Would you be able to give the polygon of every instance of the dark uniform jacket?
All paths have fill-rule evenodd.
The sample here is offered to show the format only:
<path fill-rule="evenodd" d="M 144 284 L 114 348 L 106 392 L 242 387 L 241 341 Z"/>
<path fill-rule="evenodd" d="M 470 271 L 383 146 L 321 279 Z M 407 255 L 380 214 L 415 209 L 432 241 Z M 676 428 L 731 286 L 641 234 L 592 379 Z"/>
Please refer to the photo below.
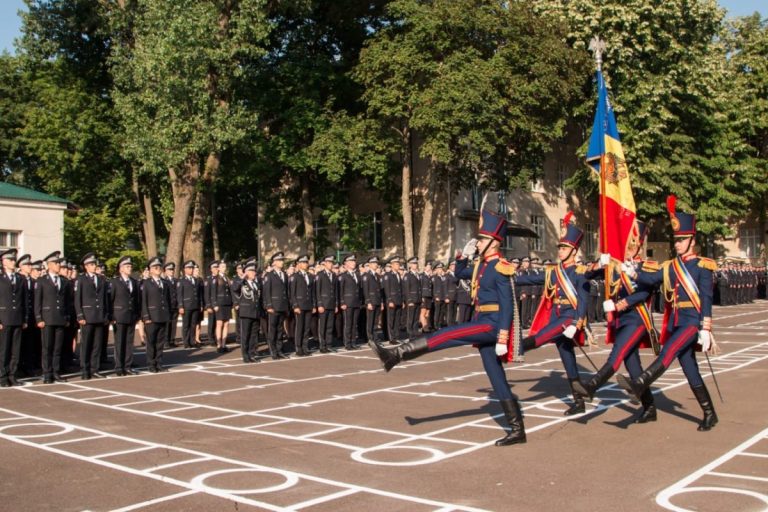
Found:
<path fill-rule="evenodd" d="M 142 293 L 141 298 L 141 316 L 143 321 L 150 321 L 154 323 L 166 323 L 170 321 L 171 315 L 171 301 L 170 288 L 165 280 L 159 279 L 159 284 L 152 278 L 148 278 L 143 281 L 141 289 Z"/>
<path fill-rule="evenodd" d="M 227 307 L 233 305 L 232 294 L 229 280 L 221 276 L 216 276 L 213 281 L 213 292 L 211 293 L 212 303 L 212 307 Z"/>
<path fill-rule="evenodd" d="M 413 271 L 409 271 L 405 273 L 403 281 L 403 296 L 405 304 L 420 304 L 422 300 L 422 291 L 421 276 Z M 429 290 L 431 298 L 431 282 L 430 284 Z"/>
<path fill-rule="evenodd" d="M 432 284 L 433 296 L 436 301 L 442 302 L 445 300 L 447 293 L 446 280 L 444 276 L 440 276 L 434 275 L 432 278 Z"/>
<path fill-rule="evenodd" d="M 69 312 L 71 308 L 70 303 L 70 292 L 69 288 L 70 284 L 69 280 L 58 276 L 59 288 L 57 289 L 53 277 L 49 276 L 45 276 L 38 279 L 36 283 L 34 297 L 34 312 L 36 322 L 45 322 L 46 325 L 55 326 L 66 326 L 70 321 Z"/>
<path fill-rule="evenodd" d="M 366 305 L 370 305 L 378 307 L 382 304 L 382 286 L 378 274 L 372 271 L 367 271 L 362 276 L 362 286 L 363 298 Z"/>
<path fill-rule="evenodd" d="M 333 311 L 338 305 L 337 285 L 338 277 L 332 272 L 323 270 L 317 273 L 316 278 L 315 292 L 317 306 Z"/>
<path fill-rule="evenodd" d="M 18 277 L 21 277 L 24 282 L 26 289 L 27 287 L 26 294 L 25 317 L 24 324 L 33 325 L 36 323 L 34 309 L 34 297 L 36 284 L 36 280 L 28 276 L 24 276 L 18 273 Z"/>
<path fill-rule="evenodd" d="M 185 276 L 177 280 L 176 292 L 177 308 L 191 311 L 200 310 L 204 303 L 203 299 L 204 287 L 201 281 L 196 278 Z"/>
<path fill-rule="evenodd" d="M 264 313 L 262 306 L 262 290 L 263 286 L 258 278 L 253 281 L 249 281 L 245 279 L 239 279 L 233 283 L 232 290 L 235 294 L 239 308 L 239 316 L 242 318 L 256 319 L 262 317 Z"/>
<path fill-rule="evenodd" d="M 263 281 L 263 299 L 264 310 L 272 309 L 277 312 L 285 312 L 289 311 L 288 283 L 285 272 L 282 272 L 283 277 L 282 279 L 274 269 L 265 274 Z"/>
<path fill-rule="evenodd" d="M 452 302 L 456 302 L 457 296 L 458 279 L 453 272 L 447 272 L 444 277 L 446 281 L 446 291 L 445 298 Z"/>
<path fill-rule="evenodd" d="M 111 281 L 110 291 L 110 295 L 112 318 L 117 324 L 135 324 L 139 319 L 141 315 L 141 287 L 136 279 L 129 277 L 127 283 L 122 277 L 118 276 Z"/>
<path fill-rule="evenodd" d="M 26 317 L 27 293 L 26 282 L 22 275 L 14 274 L 14 278 L 9 278 L 5 271 L 0 270 L 0 324 L 10 326 L 21 326 L 24 322 Z"/>
<path fill-rule="evenodd" d="M 87 323 L 92 324 L 105 324 L 110 318 L 107 279 L 102 275 L 91 275 L 83 274 L 78 277 L 75 283 L 75 310 L 78 321 L 83 320 Z M 96 284 L 93 283 L 96 278 Z"/>
<path fill-rule="evenodd" d="M 434 297 L 433 290 L 433 285 L 431 277 L 425 273 L 420 273 L 421 291 L 421 295 L 422 299 L 430 299 Z"/>
<path fill-rule="evenodd" d="M 164 284 L 168 284 L 169 288 L 171 300 L 171 309 L 174 311 L 179 308 L 178 303 L 177 291 L 178 279 L 176 278 L 171 278 L 163 276 Z"/>
<path fill-rule="evenodd" d="M 314 277 L 307 272 L 296 271 L 289 279 L 289 296 L 292 309 L 299 309 L 305 311 L 312 310 L 315 306 Z"/>
<path fill-rule="evenodd" d="M 396 306 L 402 306 L 404 302 L 403 297 L 403 284 L 402 279 L 399 274 L 398 274 L 393 271 L 390 271 L 384 274 L 383 287 L 385 301 L 389 307 L 389 303 L 393 303 Z"/>
<path fill-rule="evenodd" d="M 360 278 L 355 271 L 353 272 L 346 272 L 340 275 L 339 280 L 340 287 L 339 296 L 340 304 L 349 307 L 355 308 L 361 306 L 361 297 Z"/>

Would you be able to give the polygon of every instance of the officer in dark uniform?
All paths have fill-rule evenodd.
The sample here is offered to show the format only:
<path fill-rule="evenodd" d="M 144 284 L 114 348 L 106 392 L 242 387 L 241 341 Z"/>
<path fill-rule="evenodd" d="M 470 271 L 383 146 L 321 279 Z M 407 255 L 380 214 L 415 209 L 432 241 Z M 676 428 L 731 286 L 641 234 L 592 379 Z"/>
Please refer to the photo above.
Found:
<path fill-rule="evenodd" d="M 60 264 L 60 268 L 59 275 L 62 280 L 67 282 L 68 304 L 68 311 L 69 325 L 64 328 L 64 342 L 62 346 L 61 357 L 61 365 L 63 374 L 71 371 L 75 363 L 75 359 L 74 348 L 78 339 L 79 324 L 76 320 L 76 315 L 74 303 L 74 297 L 75 279 L 71 279 L 72 267 L 66 259 L 62 258 Z"/>
<path fill-rule="evenodd" d="M 418 264 L 419 262 L 417 257 L 411 257 L 407 262 L 408 266 L 408 270 L 405 274 L 402 282 L 403 292 L 403 296 L 406 312 L 406 329 L 409 339 L 415 339 L 419 333 L 419 316 L 422 305 L 422 277 L 418 270 Z"/>
<path fill-rule="evenodd" d="M 459 324 L 467 322 L 471 319 L 472 309 L 472 303 L 470 291 L 471 291 L 470 279 L 458 279 L 456 301 L 458 309 L 457 316 L 457 323 Z"/>
<path fill-rule="evenodd" d="M 361 288 L 360 279 L 356 270 L 356 258 L 354 254 L 350 254 L 345 257 L 343 261 L 345 272 L 341 273 L 339 277 L 339 301 L 343 316 L 343 337 L 344 345 L 347 350 L 358 350 L 356 343 L 357 330 L 358 326 L 361 303 Z"/>
<path fill-rule="evenodd" d="M 272 359 L 286 359 L 290 357 L 283 353 L 282 348 L 278 343 L 283 323 L 289 311 L 288 280 L 283 268 L 285 257 L 283 252 L 277 252 L 270 258 L 272 269 L 263 277 L 263 293 L 262 300 L 268 316 L 268 331 L 267 340 Z"/>
<path fill-rule="evenodd" d="M 510 432 L 496 443 L 497 447 L 526 442 L 522 413 L 517 399 L 511 392 L 501 361 L 510 359 L 510 353 L 519 355 L 520 342 L 516 329 L 511 337 L 510 330 L 513 325 L 515 307 L 510 279 L 514 272 L 514 266 L 500 258 L 499 251 L 501 242 L 506 238 L 506 217 L 483 210 L 479 234 L 481 241 L 472 240 L 459 255 L 456 267 L 459 278 L 474 279 L 478 306 L 474 321 L 442 329 L 429 336 L 421 336 L 396 347 L 387 348 L 371 343 L 371 347 L 387 371 L 403 360 L 410 360 L 430 352 L 453 347 L 472 345 L 477 346 L 485 369 L 495 394 L 510 425 Z M 469 266 L 469 257 L 478 248 L 482 254 L 474 269 Z"/>
<path fill-rule="evenodd" d="M 215 336 L 216 340 L 218 353 L 226 353 L 230 351 L 226 345 L 228 334 L 228 328 L 232 315 L 233 301 L 231 289 L 231 284 L 226 272 L 227 266 L 226 261 L 222 260 L 219 263 L 218 273 L 213 282 L 213 290 L 212 294 L 213 300 L 212 306 L 215 313 L 216 325 L 216 332 Z"/>
<path fill-rule="evenodd" d="M 446 281 L 446 318 L 448 327 L 457 324 L 457 306 L 456 301 L 457 297 L 458 279 L 455 275 L 455 262 L 449 262 L 448 270 L 445 275 Z"/>
<path fill-rule="evenodd" d="M 434 306 L 433 325 L 435 329 L 439 329 L 445 326 L 445 312 L 447 289 L 446 280 L 444 274 L 444 264 L 441 262 L 436 262 L 433 267 L 432 284 L 433 302 Z"/>
<path fill-rule="evenodd" d="M 241 344 L 241 336 L 240 329 L 241 325 L 239 321 L 239 304 L 237 298 L 233 296 L 233 309 L 235 321 L 235 326 L 236 342 Z M 235 274 L 230 283 L 231 291 L 234 293 L 235 284 L 244 279 L 244 262 L 239 262 L 235 268 Z"/>
<path fill-rule="evenodd" d="M 165 348 L 176 347 L 176 333 L 179 314 L 179 308 L 177 294 L 177 288 L 178 280 L 175 274 L 176 271 L 174 262 L 167 262 L 164 267 L 164 274 L 163 278 L 166 282 L 168 284 L 171 296 L 171 308 L 170 313 L 171 317 L 166 330 Z"/>
<path fill-rule="evenodd" d="M 34 312 L 37 325 L 42 332 L 42 353 L 43 383 L 67 382 L 61 375 L 61 356 L 65 333 L 65 327 L 73 320 L 69 317 L 70 305 L 69 281 L 59 276 L 60 266 L 60 252 L 56 251 L 48 255 L 44 260 L 47 266 L 47 275 L 38 279 L 35 289 L 34 306 Z"/>
<path fill-rule="evenodd" d="M 16 380 L 16 372 L 19 365 L 21 337 L 22 331 L 26 326 L 24 322 L 26 318 L 27 294 L 26 282 L 15 273 L 17 249 L 11 249 L 0 253 L 2 260 L 3 271 L 0 277 L 0 387 L 7 387 L 19 384 Z"/>
<path fill-rule="evenodd" d="M 363 299 L 366 310 L 366 336 L 368 341 L 376 341 L 375 330 L 381 317 L 382 307 L 382 284 L 379 277 L 379 269 L 380 261 L 377 256 L 372 256 L 367 260 L 368 270 L 361 275 Z"/>
<path fill-rule="evenodd" d="M 142 293 L 141 300 L 141 315 L 146 335 L 146 349 L 147 365 L 150 372 L 155 373 L 168 370 L 161 365 L 164 343 L 166 339 L 165 331 L 171 315 L 171 293 L 168 285 L 162 278 L 163 260 L 159 257 L 152 257 L 148 264 L 150 275 L 142 284 L 141 289 Z"/>
<path fill-rule="evenodd" d="M 116 376 L 125 376 L 131 373 L 135 373 L 131 368 L 134 339 L 136 325 L 141 316 L 141 288 L 139 282 L 131 276 L 133 265 L 130 256 L 123 256 L 118 261 L 118 275 L 112 279 L 110 290 L 110 298 L 114 337 L 115 372 Z"/>
<path fill-rule="evenodd" d="M 256 276 L 256 260 L 249 260 L 243 265 L 244 273 L 242 278 L 232 282 L 232 290 L 238 302 L 238 320 L 240 324 L 241 342 L 241 351 L 243 362 L 248 363 L 255 363 L 260 361 L 256 354 L 260 321 L 263 315 L 262 300 L 262 286 Z"/>
<path fill-rule="evenodd" d="M 301 357 L 311 356 L 308 344 L 309 340 L 312 315 L 316 312 L 315 302 L 314 277 L 308 273 L 309 259 L 308 255 L 301 255 L 296 261 L 296 271 L 289 277 L 289 297 L 294 315 L 294 335 L 296 354 Z"/>
<path fill-rule="evenodd" d="M 193 275 L 196 264 L 193 260 L 188 260 L 183 265 L 184 276 L 177 281 L 176 290 L 176 294 L 178 310 L 178 314 L 182 316 L 182 339 L 184 348 L 191 348 L 197 344 L 195 340 L 195 332 L 201 313 L 201 309 L 203 305 L 203 298 L 204 288 L 201 282 Z"/>
<path fill-rule="evenodd" d="M 338 312 L 338 297 L 337 293 L 338 285 L 338 279 L 336 275 L 333 271 L 333 266 L 336 258 L 330 255 L 322 259 L 323 269 L 318 272 L 316 276 L 316 302 L 318 314 L 318 334 L 321 353 L 335 352 L 332 346 L 333 341 L 334 314 Z"/>
<path fill-rule="evenodd" d="M 25 316 L 24 323 L 27 327 L 22 330 L 22 339 L 20 349 L 20 355 L 18 371 L 24 376 L 32 376 L 35 367 L 40 360 L 40 355 L 35 359 L 35 352 L 40 340 L 40 330 L 37 328 L 34 315 L 34 296 L 35 280 L 32 276 L 32 262 L 30 254 L 25 254 L 17 259 L 18 277 L 23 281 L 26 288 L 26 295 Z"/>
<path fill-rule="evenodd" d="M 210 275 L 204 280 L 204 304 L 207 315 L 207 344 L 216 346 L 216 317 L 214 309 L 216 286 L 216 280 L 219 270 L 219 260 L 214 260 L 209 265 Z"/>
<path fill-rule="evenodd" d="M 87 380 L 93 377 L 103 378 L 107 377 L 99 371 L 101 359 L 101 343 L 110 320 L 108 293 L 108 285 L 105 277 L 96 275 L 97 258 L 94 253 L 86 253 L 81 262 L 85 272 L 78 277 L 75 286 L 75 313 L 81 329 L 80 361 L 81 365 L 82 379 Z"/>
<path fill-rule="evenodd" d="M 386 306 L 387 326 L 386 336 L 389 343 L 395 345 L 400 342 L 400 326 L 402 322 L 403 306 L 404 302 L 403 289 L 403 280 L 400 274 L 401 260 L 397 255 L 389 260 L 390 270 L 384 274 L 383 283 L 384 301 Z M 412 309 L 416 312 L 418 307 L 415 303 Z"/>
<path fill-rule="evenodd" d="M 427 333 L 434 330 L 433 311 L 434 305 L 433 303 L 432 262 L 427 261 L 423 271 L 420 275 L 421 293 L 420 323 L 422 332 Z"/>

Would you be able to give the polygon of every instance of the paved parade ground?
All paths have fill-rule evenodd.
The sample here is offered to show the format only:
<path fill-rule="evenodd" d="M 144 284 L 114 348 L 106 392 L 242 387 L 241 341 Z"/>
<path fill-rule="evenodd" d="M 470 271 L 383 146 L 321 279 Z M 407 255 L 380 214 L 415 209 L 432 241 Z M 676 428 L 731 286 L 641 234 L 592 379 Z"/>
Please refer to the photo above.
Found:
<path fill-rule="evenodd" d="M 630 423 L 637 406 L 611 381 L 582 416 L 566 419 L 564 415 L 570 390 L 554 346 L 528 353 L 525 363 L 507 367 L 508 380 L 523 402 L 528 444 L 499 448 L 492 443 L 502 435 L 500 406 L 493 398 L 477 352 L 469 348 L 450 349 L 406 363 L 385 374 L 369 349 L 244 365 L 238 351 L 218 355 L 211 347 L 194 351 L 178 349 L 165 353 L 170 372 L 47 385 L 35 381 L 0 391 L 0 493 L 2 510 L 174 510 L 441 511 L 646 510 L 759 511 L 768 505 L 768 300 L 742 306 L 714 307 L 715 332 L 724 354 L 711 359 L 725 402 L 721 402 L 702 354 L 698 355 L 701 368 L 721 422 L 710 432 L 695 431 L 702 413 L 677 363 L 654 384 L 660 421 L 643 425 Z M 609 354 L 602 344 L 603 326 L 597 326 L 599 345 L 587 353 L 600 366 Z M 578 357 L 583 372 L 593 371 L 584 355 Z M 643 364 L 651 361 L 650 352 L 643 351 Z"/>

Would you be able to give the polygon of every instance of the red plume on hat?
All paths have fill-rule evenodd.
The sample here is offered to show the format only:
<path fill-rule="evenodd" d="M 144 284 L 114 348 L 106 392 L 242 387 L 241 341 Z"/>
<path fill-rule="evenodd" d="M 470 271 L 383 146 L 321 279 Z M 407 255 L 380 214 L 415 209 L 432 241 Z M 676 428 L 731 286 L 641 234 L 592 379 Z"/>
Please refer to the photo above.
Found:
<path fill-rule="evenodd" d="M 671 217 L 674 217 L 676 212 L 676 205 L 677 199 L 675 195 L 674 194 L 670 194 L 667 198 L 666 203 L 668 212 Z"/>
<path fill-rule="evenodd" d="M 568 211 L 565 216 L 563 220 L 563 226 L 566 227 L 570 222 L 573 216 L 573 212 L 572 211 Z"/>

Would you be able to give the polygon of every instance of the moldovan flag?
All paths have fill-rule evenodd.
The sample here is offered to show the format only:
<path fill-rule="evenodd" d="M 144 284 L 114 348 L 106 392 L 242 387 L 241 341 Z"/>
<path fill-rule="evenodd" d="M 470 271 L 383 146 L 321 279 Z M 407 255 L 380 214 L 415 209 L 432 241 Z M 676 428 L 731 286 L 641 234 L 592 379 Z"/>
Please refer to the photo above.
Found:
<path fill-rule="evenodd" d="M 620 141 L 613 110 L 608 98 L 608 94 L 601 71 L 597 71 L 598 92 L 598 102 L 587 154 L 587 162 L 600 177 L 600 249 L 602 253 L 608 253 L 617 260 L 624 261 L 626 248 L 632 233 L 635 229 L 635 221 L 636 209 L 632 191 L 628 169 Z"/>

